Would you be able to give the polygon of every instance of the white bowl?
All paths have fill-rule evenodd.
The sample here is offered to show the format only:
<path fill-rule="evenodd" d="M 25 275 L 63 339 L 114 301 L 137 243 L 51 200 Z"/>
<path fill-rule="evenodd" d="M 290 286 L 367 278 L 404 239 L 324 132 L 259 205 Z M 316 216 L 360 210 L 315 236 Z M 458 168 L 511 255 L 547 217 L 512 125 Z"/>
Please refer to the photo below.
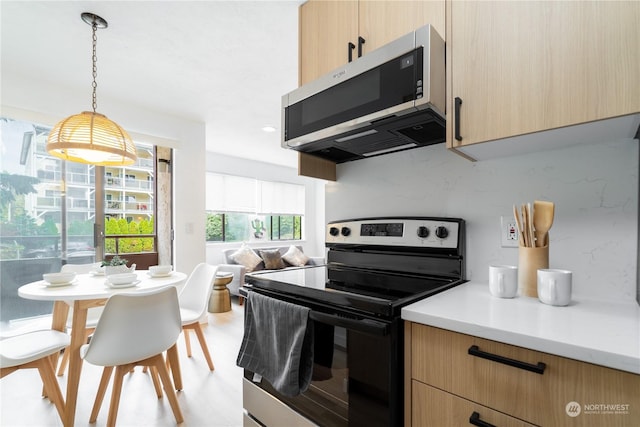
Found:
<path fill-rule="evenodd" d="M 152 275 L 164 275 L 170 273 L 172 270 L 172 265 L 157 265 L 155 266 L 150 266 L 149 269 L 149 273 Z"/>
<path fill-rule="evenodd" d="M 55 284 L 68 283 L 74 280 L 76 276 L 76 272 L 61 272 L 57 273 L 51 273 L 43 274 L 43 278 L 47 283 Z"/>
<path fill-rule="evenodd" d="M 108 276 L 108 280 L 111 284 L 115 285 L 119 285 L 128 284 L 133 282 L 137 279 L 137 275 L 134 273 L 122 273 L 120 274 L 116 274 L 110 275 Z"/>

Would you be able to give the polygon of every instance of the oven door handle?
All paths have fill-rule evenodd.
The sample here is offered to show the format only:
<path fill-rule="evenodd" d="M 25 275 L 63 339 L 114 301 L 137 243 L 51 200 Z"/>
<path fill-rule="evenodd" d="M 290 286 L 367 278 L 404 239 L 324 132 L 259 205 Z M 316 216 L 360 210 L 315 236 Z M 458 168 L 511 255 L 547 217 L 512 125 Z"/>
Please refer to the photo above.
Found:
<path fill-rule="evenodd" d="M 346 318 L 341 316 L 333 315 L 315 311 L 311 311 L 309 315 L 309 319 L 319 322 L 335 326 L 343 327 L 351 330 L 381 336 L 385 336 L 389 334 L 390 324 L 370 319 L 356 319 Z"/>

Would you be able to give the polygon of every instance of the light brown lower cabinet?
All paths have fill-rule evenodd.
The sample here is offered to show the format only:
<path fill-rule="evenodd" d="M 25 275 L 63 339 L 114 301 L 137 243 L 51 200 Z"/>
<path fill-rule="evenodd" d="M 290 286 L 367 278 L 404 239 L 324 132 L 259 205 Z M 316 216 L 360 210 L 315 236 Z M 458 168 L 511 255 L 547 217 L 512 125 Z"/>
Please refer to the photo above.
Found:
<path fill-rule="evenodd" d="M 482 426 L 523 427 L 533 425 L 518 419 L 435 388 L 414 380 L 412 384 L 412 420 L 414 426 L 431 426 L 438 427 L 471 425 Z"/>
<path fill-rule="evenodd" d="M 411 426 L 438 426 L 461 425 L 455 422 L 431 423 L 432 418 L 412 418 L 421 412 L 415 406 L 429 405 L 437 414 L 428 415 L 438 420 L 456 420 L 459 415 L 451 412 L 450 403 L 440 405 L 427 401 L 433 397 L 433 392 L 425 393 L 420 384 L 431 387 L 453 397 L 460 398 L 469 405 L 478 405 L 524 422 L 542 426 L 640 426 L 640 375 L 635 374 L 451 331 L 408 322 L 405 333 L 408 349 L 406 380 L 412 408 L 405 408 L 405 414 L 411 414 Z M 480 420 L 489 418 L 491 411 L 484 415 L 480 411 Z M 485 425 L 518 425 L 506 424 L 489 422 Z M 465 414 L 465 426 L 469 421 L 470 414 Z M 463 403 L 455 403 L 456 408 Z"/>

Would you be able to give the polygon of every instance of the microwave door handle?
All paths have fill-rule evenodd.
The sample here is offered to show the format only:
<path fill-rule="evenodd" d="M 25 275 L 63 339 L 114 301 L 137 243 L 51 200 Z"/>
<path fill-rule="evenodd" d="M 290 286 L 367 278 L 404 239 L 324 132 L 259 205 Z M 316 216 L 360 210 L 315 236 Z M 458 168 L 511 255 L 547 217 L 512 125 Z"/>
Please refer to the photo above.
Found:
<path fill-rule="evenodd" d="M 356 331 L 381 336 L 389 335 L 389 325 L 385 323 L 370 319 L 353 319 L 324 313 L 315 311 L 311 311 L 308 317 L 312 320 L 330 325 L 337 326 Z"/>

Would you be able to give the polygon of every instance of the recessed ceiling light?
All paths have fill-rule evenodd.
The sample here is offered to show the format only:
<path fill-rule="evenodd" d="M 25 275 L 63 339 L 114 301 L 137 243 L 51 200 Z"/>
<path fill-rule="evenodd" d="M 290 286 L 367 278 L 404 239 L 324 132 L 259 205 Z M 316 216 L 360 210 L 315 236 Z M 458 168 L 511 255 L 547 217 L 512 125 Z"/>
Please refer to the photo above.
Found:
<path fill-rule="evenodd" d="M 277 131 L 276 130 L 276 128 L 272 126 L 268 125 L 263 127 L 262 126 L 262 130 L 269 133 Z"/>

